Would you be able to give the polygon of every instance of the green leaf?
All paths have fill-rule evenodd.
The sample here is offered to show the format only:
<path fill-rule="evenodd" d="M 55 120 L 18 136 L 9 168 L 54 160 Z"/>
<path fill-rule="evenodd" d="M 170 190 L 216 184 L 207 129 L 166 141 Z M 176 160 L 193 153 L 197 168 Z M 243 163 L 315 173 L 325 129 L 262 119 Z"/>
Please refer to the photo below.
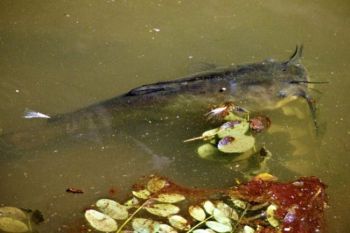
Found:
<path fill-rule="evenodd" d="M 168 218 L 170 224 L 174 227 L 180 230 L 186 231 L 184 230 L 189 230 L 191 227 L 186 219 L 179 215 L 173 215 Z"/>
<path fill-rule="evenodd" d="M 160 223 L 159 228 L 157 233 L 177 233 L 177 231 L 172 227 L 166 224 L 161 224 Z"/>
<path fill-rule="evenodd" d="M 96 206 L 105 214 L 113 218 L 113 219 L 122 220 L 127 219 L 128 217 L 128 208 L 125 206 L 124 206 L 113 200 L 107 199 L 101 199 L 96 202 Z"/>
<path fill-rule="evenodd" d="M 266 210 L 267 220 L 270 224 L 270 225 L 274 227 L 278 227 L 279 225 L 279 221 L 273 216 L 275 216 L 275 212 L 277 209 L 278 208 L 277 205 L 273 204 L 270 204 L 272 205 L 268 206 Z"/>
<path fill-rule="evenodd" d="M 216 232 L 212 230 L 208 228 L 209 229 L 197 229 L 192 232 L 194 233 L 214 233 Z"/>
<path fill-rule="evenodd" d="M 231 112 L 226 116 L 225 116 L 224 120 L 227 121 L 244 120 L 246 119 L 243 118 L 238 116 Z"/>
<path fill-rule="evenodd" d="M 218 149 L 223 152 L 226 153 L 242 153 L 247 151 L 253 148 L 255 144 L 255 138 L 251 136 L 241 135 L 242 136 L 231 137 L 229 136 L 225 137 L 219 141 L 218 145 Z"/>
<path fill-rule="evenodd" d="M 232 219 L 236 221 L 239 219 L 238 213 L 232 208 L 228 205 L 221 201 L 220 200 L 217 204 L 216 202 L 216 208 L 223 212 L 225 216 Z"/>
<path fill-rule="evenodd" d="M 212 215 L 215 208 L 215 206 L 211 201 L 207 200 L 208 201 L 204 201 L 202 204 L 205 211 L 210 215 Z"/>
<path fill-rule="evenodd" d="M 145 190 L 132 191 L 132 194 L 136 197 L 142 199 L 147 199 L 149 198 L 151 194 L 148 190 L 144 189 Z"/>
<path fill-rule="evenodd" d="M 206 226 L 215 231 L 221 233 L 226 232 L 230 232 L 232 231 L 232 227 L 231 224 L 224 224 L 219 222 L 213 221 L 208 221 L 204 224 L 206 224 Z"/>
<path fill-rule="evenodd" d="M 147 188 L 151 193 L 155 193 L 160 191 L 162 189 L 167 185 L 167 181 L 159 177 L 155 177 L 151 179 L 150 179 L 147 184 Z"/>
<path fill-rule="evenodd" d="M 243 229 L 243 233 L 255 233 L 255 229 L 254 229 L 251 227 L 247 225 L 245 225 Z"/>
<path fill-rule="evenodd" d="M 3 217 L 10 217 L 14 219 L 20 220 L 21 221 L 25 221 L 27 220 L 27 216 L 25 212 L 20 209 L 16 207 L 4 206 L 5 207 L 0 207 L 0 216 Z"/>
<path fill-rule="evenodd" d="M 139 200 L 135 197 L 130 198 L 132 199 L 127 200 L 124 204 L 124 207 L 125 205 L 128 209 L 136 207 L 139 205 Z"/>
<path fill-rule="evenodd" d="M 196 205 L 191 205 L 190 207 L 189 205 L 189 210 L 188 210 L 190 215 L 196 220 L 201 222 L 201 221 L 205 220 L 206 216 L 205 211 L 200 206 Z"/>
<path fill-rule="evenodd" d="M 180 211 L 179 207 L 176 206 L 171 204 L 155 204 L 151 206 L 153 207 L 145 207 L 146 210 L 150 213 L 157 216 L 163 217 L 167 217 L 171 215 L 176 214 Z"/>
<path fill-rule="evenodd" d="M 231 220 L 226 216 L 225 215 L 224 213 L 217 208 L 214 208 L 213 213 L 214 218 L 217 222 L 225 224 L 231 224 Z"/>
<path fill-rule="evenodd" d="M 99 231 L 105 232 L 109 232 L 116 231 L 118 227 L 117 222 L 112 218 L 107 215 L 92 209 L 91 210 L 87 210 L 85 213 L 85 217 L 86 219 L 93 228 Z"/>
<path fill-rule="evenodd" d="M 143 218 L 134 218 L 132 222 L 132 227 L 134 230 L 134 232 L 141 233 L 154 233 L 159 232 L 159 230 L 161 223 L 157 221 L 152 220 Z"/>
<path fill-rule="evenodd" d="M 202 134 L 202 138 L 205 140 L 210 140 L 212 138 L 218 133 L 219 129 L 220 128 L 216 128 L 214 129 L 208 130 L 203 133 Z"/>
<path fill-rule="evenodd" d="M 219 130 L 217 133 L 217 134 L 219 138 L 223 138 L 229 136 L 233 137 L 243 135 L 249 130 L 249 123 L 245 120 L 237 120 L 233 121 L 229 121 L 220 126 Z"/>
<path fill-rule="evenodd" d="M 17 233 L 26 232 L 30 231 L 29 230 L 28 226 L 23 222 L 14 218 L 10 217 L 0 217 L 0 229 L 1 231 Z"/>
<path fill-rule="evenodd" d="M 207 144 L 204 144 L 198 147 L 197 152 L 200 157 L 204 159 L 212 159 L 210 158 L 218 152 L 218 149 L 213 145 L 209 143 L 205 143 Z"/>
<path fill-rule="evenodd" d="M 246 209 L 247 205 L 247 203 L 241 200 L 237 199 L 231 199 L 234 205 L 239 208 L 242 209 Z"/>
<path fill-rule="evenodd" d="M 160 202 L 171 203 L 175 203 L 185 200 L 185 196 L 181 195 L 183 194 L 171 193 L 161 193 L 163 194 L 159 194 L 157 198 L 153 198 L 156 200 Z"/>

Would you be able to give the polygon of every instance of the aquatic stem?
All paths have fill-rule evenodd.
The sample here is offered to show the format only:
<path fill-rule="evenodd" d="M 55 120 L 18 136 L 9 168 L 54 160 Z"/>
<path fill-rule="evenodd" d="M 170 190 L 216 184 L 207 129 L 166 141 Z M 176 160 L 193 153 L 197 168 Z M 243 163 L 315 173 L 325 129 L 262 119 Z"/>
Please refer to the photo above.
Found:
<path fill-rule="evenodd" d="M 147 200 L 141 205 L 127 218 L 116 232 L 116 233 L 120 233 L 122 229 L 126 226 L 129 221 L 130 223 L 130 219 L 131 221 L 133 217 L 141 210 L 142 210 L 142 208 L 146 206 L 152 199 L 149 199 Z"/>
<path fill-rule="evenodd" d="M 211 215 L 209 216 L 202 221 L 198 223 L 186 232 L 186 233 L 190 233 L 191 232 L 199 226 L 206 222 L 208 220 L 214 217 L 212 216 L 214 215 Z"/>
<path fill-rule="evenodd" d="M 233 227 L 232 232 L 233 232 L 235 231 L 237 227 L 240 223 L 248 210 L 250 207 L 250 206 L 248 203 L 246 207 L 244 210 L 234 226 Z"/>
<path fill-rule="evenodd" d="M 184 140 L 183 142 L 189 142 L 203 139 L 206 137 L 200 136 L 198 137 L 196 137 Z"/>

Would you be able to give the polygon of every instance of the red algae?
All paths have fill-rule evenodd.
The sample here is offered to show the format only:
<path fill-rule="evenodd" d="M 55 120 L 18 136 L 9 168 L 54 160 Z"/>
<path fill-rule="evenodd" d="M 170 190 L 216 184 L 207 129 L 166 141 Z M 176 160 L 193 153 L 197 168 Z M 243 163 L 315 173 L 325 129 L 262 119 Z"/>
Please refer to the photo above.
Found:
<path fill-rule="evenodd" d="M 241 184 L 236 187 L 225 189 L 204 189 L 183 187 L 173 182 L 165 177 L 155 176 L 143 177 L 138 183 L 133 186 L 133 190 L 141 190 L 149 187 L 148 182 L 153 179 L 163 180 L 164 184 L 159 190 L 153 193 L 146 202 L 150 201 L 154 198 L 163 193 L 173 193 L 182 194 L 187 200 L 180 205 L 182 209 L 187 210 L 190 205 L 202 205 L 203 201 L 212 201 L 214 204 L 219 202 L 224 203 L 234 208 L 239 216 L 239 220 L 234 223 L 234 232 L 239 232 L 246 226 L 252 227 L 256 233 L 307 233 L 324 232 L 324 211 L 326 204 L 325 186 L 317 177 L 304 177 L 292 182 L 277 182 L 270 174 L 264 174 L 254 178 L 245 184 Z M 92 230 L 81 218 L 81 221 L 75 221 L 69 228 L 70 232 L 88 233 Z M 185 211 L 181 211 L 183 215 L 191 225 L 195 225 L 196 221 Z M 269 217 L 268 210 L 270 206 L 276 207 L 272 217 L 278 224 L 271 223 Z M 239 200 L 247 204 L 246 207 L 238 207 L 233 204 L 233 200 Z M 137 217 L 149 217 L 149 214 L 140 212 Z M 156 220 L 161 220 L 159 216 L 155 216 Z M 131 228 L 126 225 L 126 230 Z"/>
<path fill-rule="evenodd" d="M 232 190 L 229 195 L 235 196 L 251 202 L 255 202 L 259 203 L 268 202 L 272 203 L 278 206 L 277 210 L 274 217 L 280 222 L 280 226 L 274 230 L 270 228 L 266 229 L 263 228 L 257 232 L 263 233 L 272 232 L 301 233 L 322 232 L 324 229 L 324 209 L 326 205 L 326 198 L 325 190 L 326 186 L 316 177 L 303 177 L 293 182 L 283 183 L 272 181 L 264 181 L 259 179 L 250 181 L 246 184 L 238 186 Z"/>

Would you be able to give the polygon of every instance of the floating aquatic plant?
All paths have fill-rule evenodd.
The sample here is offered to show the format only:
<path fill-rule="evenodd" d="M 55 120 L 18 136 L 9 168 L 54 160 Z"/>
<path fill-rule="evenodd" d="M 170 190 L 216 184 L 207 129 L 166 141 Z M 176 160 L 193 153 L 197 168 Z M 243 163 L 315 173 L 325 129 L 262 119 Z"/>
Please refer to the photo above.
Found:
<path fill-rule="evenodd" d="M 242 111 L 247 114 L 244 117 L 236 115 L 237 109 L 244 109 L 228 103 L 227 107 L 220 107 L 211 111 L 208 115 L 219 115 L 225 122 L 219 127 L 203 132 L 201 136 L 185 140 L 187 142 L 198 140 L 204 140 L 206 143 L 198 147 L 197 152 L 201 158 L 208 159 L 214 159 L 214 155 L 220 154 L 220 152 L 225 154 L 241 154 L 252 150 L 255 146 L 255 140 L 254 135 L 265 130 L 270 126 L 271 122 L 266 116 L 257 116 L 250 119 L 247 111 Z"/>
<path fill-rule="evenodd" d="M 324 185 L 314 178 L 303 178 L 298 181 L 290 183 L 278 183 L 273 175 L 262 174 L 257 176 L 248 183 L 233 188 L 222 190 L 198 190 L 181 187 L 162 177 L 153 176 L 146 182 L 133 190 L 133 197 L 122 205 L 114 200 L 106 199 L 97 200 L 95 207 L 99 210 L 90 209 L 85 212 L 85 217 L 90 226 L 96 230 L 104 232 L 113 232 L 118 233 L 122 232 L 155 233 L 174 233 L 178 232 L 191 233 L 222 233 L 226 232 L 239 233 L 255 233 L 267 231 L 273 233 L 279 232 L 293 220 L 293 227 L 300 222 L 301 228 L 303 219 L 310 220 L 313 225 L 314 229 L 321 226 L 321 215 L 325 200 Z M 141 198 L 134 195 L 147 190 L 150 194 Z M 298 210 L 307 207 L 306 213 Z M 297 201 L 289 197 L 296 196 Z M 313 214 L 312 217 L 306 214 Z M 305 232 L 315 232 L 310 230 Z M 299 232 L 291 230 L 290 232 Z"/>
<path fill-rule="evenodd" d="M 0 207 L 0 232 L 10 232 L 14 233 L 29 232 L 34 232 L 33 225 L 37 224 L 43 221 L 43 217 L 40 211 L 36 210 L 34 211 L 25 209 L 21 209 L 16 207 L 6 206 L 2 206 L 4 207 Z"/>

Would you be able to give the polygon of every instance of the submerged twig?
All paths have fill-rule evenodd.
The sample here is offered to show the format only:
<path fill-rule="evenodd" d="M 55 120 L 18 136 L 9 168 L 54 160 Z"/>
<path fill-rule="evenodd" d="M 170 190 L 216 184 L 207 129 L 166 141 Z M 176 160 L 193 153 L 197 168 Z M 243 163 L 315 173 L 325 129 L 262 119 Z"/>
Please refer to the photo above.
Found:
<path fill-rule="evenodd" d="M 116 233 L 120 233 L 123 228 L 127 225 L 140 210 L 142 210 L 142 208 L 146 206 L 152 199 L 149 199 L 147 200 L 141 205 L 127 218 L 116 232 Z"/>
<path fill-rule="evenodd" d="M 214 217 L 212 216 L 214 215 L 211 215 L 209 216 L 202 221 L 198 223 L 186 232 L 187 233 L 189 233 L 196 229 L 196 228 L 204 223 L 208 220 Z"/>
<path fill-rule="evenodd" d="M 245 209 L 243 211 L 236 223 L 233 227 L 232 230 L 232 232 L 234 232 L 239 224 L 240 224 L 243 218 L 247 212 L 250 207 L 250 205 L 248 202 L 247 205 Z"/>
<path fill-rule="evenodd" d="M 189 142 L 199 140 L 206 138 L 202 136 L 197 136 L 199 137 L 196 137 L 184 140 L 183 142 Z"/>

